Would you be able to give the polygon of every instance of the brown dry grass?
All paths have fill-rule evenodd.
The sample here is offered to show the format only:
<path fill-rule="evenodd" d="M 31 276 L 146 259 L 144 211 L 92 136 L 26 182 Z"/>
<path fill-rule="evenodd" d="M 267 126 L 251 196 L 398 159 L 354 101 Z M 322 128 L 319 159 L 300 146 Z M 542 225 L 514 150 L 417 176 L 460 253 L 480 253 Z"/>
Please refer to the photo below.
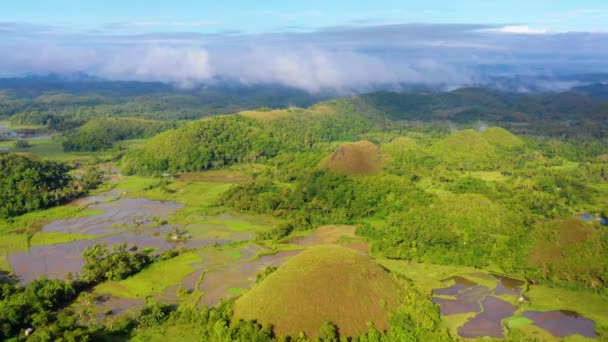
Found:
<path fill-rule="evenodd" d="M 249 176 L 232 171 L 220 170 L 212 170 L 214 171 L 184 173 L 176 175 L 176 179 L 183 182 L 196 182 L 219 183 L 242 184 L 249 182 L 252 179 Z"/>
<path fill-rule="evenodd" d="M 279 109 L 281 110 L 258 111 L 243 111 L 239 113 L 242 116 L 261 121 L 271 121 L 289 115 L 290 111 L 287 109 Z"/>
<path fill-rule="evenodd" d="M 294 257 L 260 284 L 249 291 L 236 301 L 234 309 L 235 319 L 254 319 L 263 324 L 272 324 L 275 334 L 282 336 L 303 332 L 309 337 L 316 337 L 320 326 L 325 322 L 335 323 L 342 336 L 353 336 L 367 331 L 366 322 L 373 322 L 378 329 L 388 329 L 388 314 L 399 305 L 401 295 L 399 286 L 390 274 L 368 257 L 348 248 L 332 245 L 326 245 L 311 248 Z"/>
<path fill-rule="evenodd" d="M 343 144 L 330 156 L 321 162 L 320 166 L 331 170 L 338 173 L 355 175 L 374 174 L 380 171 L 383 161 L 382 155 L 378 146 L 368 141 L 359 141 L 359 142 Z"/>

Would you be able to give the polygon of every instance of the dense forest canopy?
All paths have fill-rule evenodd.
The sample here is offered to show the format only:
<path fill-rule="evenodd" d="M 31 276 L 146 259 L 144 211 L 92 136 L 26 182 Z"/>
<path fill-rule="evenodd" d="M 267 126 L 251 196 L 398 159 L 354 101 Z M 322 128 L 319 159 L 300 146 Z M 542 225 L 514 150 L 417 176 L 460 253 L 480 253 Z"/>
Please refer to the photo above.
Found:
<path fill-rule="evenodd" d="M 79 180 L 74 179 L 68 172 L 68 168 L 64 164 L 48 161 L 38 161 L 14 154 L 0 152 L 0 200 L 0 219 L 4 219 L 24 213 L 58 205 L 76 197 L 99 183 L 99 174 L 93 169 Z"/>

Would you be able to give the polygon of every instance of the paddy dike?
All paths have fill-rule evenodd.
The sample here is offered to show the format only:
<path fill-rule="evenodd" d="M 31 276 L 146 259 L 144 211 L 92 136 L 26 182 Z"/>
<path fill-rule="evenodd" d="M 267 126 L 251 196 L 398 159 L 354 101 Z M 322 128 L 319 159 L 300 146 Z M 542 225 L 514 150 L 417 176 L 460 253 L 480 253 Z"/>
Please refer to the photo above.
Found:
<path fill-rule="evenodd" d="M 453 276 L 442 281 L 446 283 L 452 283 L 450 286 L 433 290 L 433 301 L 440 306 L 440 311 L 443 316 L 447 316 L 459 314 L 469 314 L 473 315 L 464 324 L 458 328 L 458 335 L 464 338 L 479 338 L 483 337 L 504 338 L 506 329 L 505 324 L 507 319 L 514 316 L 518 308 L 504 298 L 511 297 L 514 302 L 523 296 L 525 282 L 497 274 L 486 274 L 478 272 L 466 274 L 472 278 L 461 276 Z M 562 338 L 576 334 L 593 338 L 598 336 L 595 332 L 595 322 L 575 312 L 562 310 L 548 312 L 530 311 L 523 312 L 523 316 L 530 320 L 530 324 L 536 325 L 557 337 Z M 486 286 L 492 279 L 496 285 L 492 288 Z M 482 284 L 470 279 L 483 279 Z"/>
<path fill-rule="evenodd" d="M 218 238 L 207 236 L 181 241 L 166 240 L 166 234 L 171 227 L 167 224 L 157 225 L 154 218 L 166 218 L 185 206 L 181 203 L 165 201 L 157 201 L 141 198 L 122 198 L 123 193 L 118 191 L 110 191 L 101 194 L 80 199 L 70 204 L 85 209 L 99 211 L 98 215 L 57 220 L 43 226 L 40 232 L 51 233 L 76 234 L 100 237 L 55 244 L 32 246 L 25 252 L 12 254 L 7 257 L 16 276 L 21 284 L 27 284 L 41 276 L 63 279 L 69 273 L 77 275 L 84 264 L 82 253 L 87 247 L 104 242 L 109 246 L 124 243 L 131 245 L 137 245 L 140 249 L 149 248 L 156 249 L 155 253 L 182 246 L 192 248 L 216 244 L 222 244 L 236 240 L 223 237 Z"/>
<path fill-rule="evenodd" d="M 137 245 L 140 249 L 147 248 L 155 248 L 159 252 L 181 246 L 190 247 L 198 247 L 213 244 L 214 242 L 223 243 L 227 241 L 200 241 L 192 240 L 176 242 L 166 240 L 162 238 L 157 238 L 142 234 L 138 235 L 129 233 L 122 233 L 97 239 L 83 240 L 60 244 L 37 246 L 31 246 L 28 252 L 13 254 L 7 257 L 20 283 L 25 285 L 43 275 L 49 278 L 53 278 L 64 279 L 69 272 L 77 276 L 85 262 L 82 256 L 83 251 L 88 247 L 100 243 L 106 243 L 110 246 L 125 243 L 132 245 Z"/>
<path fill-rule="evenodd" d="M 85 217 L 73 218 L 58 220 L 43 226 L 41 232 L 52 232 L 73 233 L 97 235 L 108 235 L 127 230 L 127 227 L 136 225 L 141 226 L 154 224 L 153 217 L 157 217 L 161 218 L 169 216 L 179 209 L 185 207 L 181 203 L 165 201 L 158 201 L 141 198 L 119 198 L 115 192 L 89 197 L 83 199 L 75 204 L 88 209 L 104 212 L 102 214 Z"/>

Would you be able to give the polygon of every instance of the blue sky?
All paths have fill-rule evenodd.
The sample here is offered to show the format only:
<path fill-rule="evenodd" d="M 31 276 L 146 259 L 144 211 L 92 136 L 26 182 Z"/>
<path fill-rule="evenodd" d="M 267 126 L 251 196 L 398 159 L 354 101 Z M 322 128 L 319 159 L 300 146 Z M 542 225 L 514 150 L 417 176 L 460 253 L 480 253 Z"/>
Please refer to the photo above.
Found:
<path fill-rule="evenodd" d="M 188 0 L 160 1 L 156 0 L 112 0 L 98 1 L 64 0 L 43 1 L 39 0 L 3 1 L 0 13 L 0 21 L 29 23 L 56 26 L 72 30 L 103 29 L 114 25 L 140 32 L 169 31 L 215 32 L 222 31 L 265 32 L 297 28 L 306 29 L 357 24 L 418 23 L 517 24 L 535 28 L 565 31 L 608 30 L 608 2 L 601 0 L 574 1 L 570 0 L 515 0 L 505 1 L 487 0 L 465 1 L 443 0 L 411 1 L 383 0 L 365 1 L 349 0 L 267 1 L 243 0 L 204 1 Z"/>
<path fill-rule="evenodd" d="M 313 92 L 329 89 L 345 93 L 410 83 L 439 85 L 449 87 L 481 84 L 498 76 L 531 75 L 550 77 L 575 73 L 608 72 L 608 2 L 604 0 L 571 1 L 557 0 L 464 1 L 446 0 L 409 1 L 383 0 L 366 1 L 346 0 L 272 1 L 239 0 L 208 1 L 180 0 L 167 1 L 119 0 L 92 1 L 76 0 L 3 1 L 0 10 L 0 77 L 56 73 L 60 74 L 85 73 L 105 79 L 157 81 L 188 87 L 221 79 L 246 84 L 269 83 L 295 87 Z"/>

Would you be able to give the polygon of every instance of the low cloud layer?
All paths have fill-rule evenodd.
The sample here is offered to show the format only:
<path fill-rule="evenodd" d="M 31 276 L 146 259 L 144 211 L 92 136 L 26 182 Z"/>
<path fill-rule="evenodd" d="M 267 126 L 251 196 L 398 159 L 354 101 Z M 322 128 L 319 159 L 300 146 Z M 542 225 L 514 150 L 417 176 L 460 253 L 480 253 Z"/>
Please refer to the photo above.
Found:
<path fill-rule="evenodd" d="M 214 34 L 182 33 L 130 34 L 105 31 L 82 33 L 67 32 L 57 28 L 14 23 L 0 23 L 0 76 L 17 76 L 30 74 L 69 73 L 81 72 L 112 80 L 161 81 L 183 87 L 190 87 L 219 79 L 248 84 L 268 83 L 295 87 L 312 92 L 331 90 L 345 93 L 383 86 L 388 87 L 406 83 L 452 87 L 482 83 L 505 72 L 526 75 L 551 75 L 584 72 L 601 72 L 608 69 L 608 34 L 601 32 L 556 32 L 516 25 L 441 25 L 421 24 L 362 27 L 340 27 L 311 32 L 293 32 L 250 35 L 233 32 Z"/>

